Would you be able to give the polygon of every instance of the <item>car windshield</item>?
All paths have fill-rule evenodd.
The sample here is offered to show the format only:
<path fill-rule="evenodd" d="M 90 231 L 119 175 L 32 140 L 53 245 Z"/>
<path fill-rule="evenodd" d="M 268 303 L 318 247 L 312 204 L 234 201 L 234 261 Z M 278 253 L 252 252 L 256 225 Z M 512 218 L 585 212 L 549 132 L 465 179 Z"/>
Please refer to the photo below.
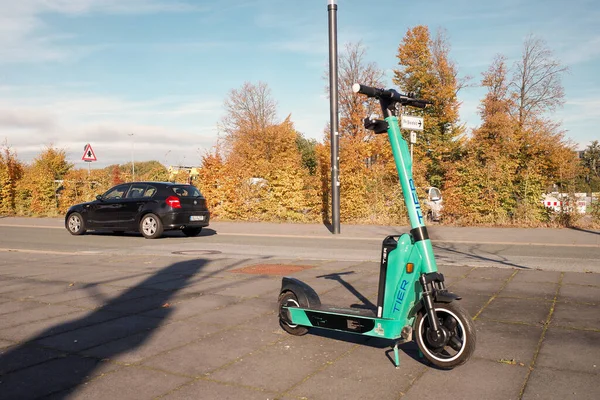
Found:
<path fill-rule="evenodd" d="M 171 187 L 171 189 L 177 196 L 182 197 L 200 197 L 201 195 L 200 191 L 195 187 L 191 185 L 182 185 L 180 186 L 175 186 Z"/>
<path fill-rule="evenodd" d="M 106 200 L 114 200 L 123 198 L 125 194 L 129 188 L 129 185 L 120 185 L 111 189 L 105 193 L 102 197 Z"/>

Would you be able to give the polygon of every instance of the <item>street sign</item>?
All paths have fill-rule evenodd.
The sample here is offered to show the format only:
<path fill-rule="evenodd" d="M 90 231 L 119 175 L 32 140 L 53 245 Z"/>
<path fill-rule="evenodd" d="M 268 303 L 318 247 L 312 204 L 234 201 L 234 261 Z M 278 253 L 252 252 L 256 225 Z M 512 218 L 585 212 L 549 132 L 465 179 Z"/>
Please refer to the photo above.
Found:
<path fill-rule="evenodd" d="M 401 128 L 403 129 L 414 130 L 418 130 L 422 131 L 424 127 L 424 121 L 423 117 L 420 117 L 403 115 L 401 117 Z"/>
<path fill-rule="evenodd" d="M 415 144 L 417 141 L 417 135 L 416 131 L 410 131 L 410 142 L 411 144 Z"/>
<path fill-rule="evenodd" d="M 97 159 L 93 150 L 90 144 L 89 143 L 85 145 L 84 152 L 84 153 L 82 157 L 82 160 L 88 162 L 97 161 Z"/>

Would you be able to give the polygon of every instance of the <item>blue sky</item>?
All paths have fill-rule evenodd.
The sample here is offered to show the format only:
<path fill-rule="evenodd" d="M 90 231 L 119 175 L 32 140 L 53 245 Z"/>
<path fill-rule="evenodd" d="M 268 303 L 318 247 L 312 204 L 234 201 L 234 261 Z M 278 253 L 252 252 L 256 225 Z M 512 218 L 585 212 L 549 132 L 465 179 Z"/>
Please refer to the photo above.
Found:
<path fill-rule="evenodd" d="M 322 140 L 329 113 L 324 76 L 328 61 L 327 0 L 278 1 L 268 0 L 0 0 L 0 140 L 9 143 L 22 161 L 29 161 L 49 143 L 66 150 L 70 161 L 81 167 L 87 167 L 80 160 L 85 143 L 91 143 L 99 161 L 92 167 L 129 162 L 132 152 L 136 161 L 156 159 L 166 164 L 197 164 L 201 154 L 216 143 L 224 102 L 230 89 L 239 89 L 245 81 L 268 83 L 282 119 L 290 113 L 297 129 L 307 137 Z M 600 5 L 597 0 L 498 0 L 494 2 L 471 0 L 413 2 L 396 0 L 338 0 L 338 30 L 340 49 L 347 43 L 361 41 L 367 49 L 367 58 L 391 75 L 397 65 L 396 50 L 408 28 L 421 24 L 428 25 L 432 31 L 446 29 L 460 76 L 471 75 L 477 83 L 496 53 L 503 53 L 511 63 L 519 58 L 524 38 L 531 33 L 545 40 L 558 59 L 570 69 L 563 79 L 566 95 L 566 106 L 551 117 L 562 121 L 568 137 L 581 149 L 600 137 Z M 475 87 L 460 91 L 461 119 L 470 127 L 478 126 L 477 106 L 485 92 Z"/>

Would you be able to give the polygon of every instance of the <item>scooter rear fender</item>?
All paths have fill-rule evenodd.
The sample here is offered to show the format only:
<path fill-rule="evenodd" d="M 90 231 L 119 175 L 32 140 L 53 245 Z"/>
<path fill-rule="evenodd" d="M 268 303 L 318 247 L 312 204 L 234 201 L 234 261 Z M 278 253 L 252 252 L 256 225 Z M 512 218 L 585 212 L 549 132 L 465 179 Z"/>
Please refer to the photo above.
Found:
<path fill-rule="evenodd" d="M 297 279 L 289 277 L 283 277 L 282 282 L 281 293 L 286 291 L 290 291 L 294 293 L 298 299 L 299 303 L 302 308 L 318 308 L 322 305 L 319 297 L 312 287 L 305 283 Z"/>

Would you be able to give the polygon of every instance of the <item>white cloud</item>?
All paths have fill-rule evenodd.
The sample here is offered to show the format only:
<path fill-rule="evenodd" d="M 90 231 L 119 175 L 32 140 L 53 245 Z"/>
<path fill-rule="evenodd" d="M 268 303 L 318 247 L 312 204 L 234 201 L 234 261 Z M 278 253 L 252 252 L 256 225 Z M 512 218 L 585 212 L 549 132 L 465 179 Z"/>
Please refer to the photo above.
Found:
<path fill-rule="evenodd" d="M 221 117 L 221 100 L 204 99 L 200 96 L 165 97 L 149 101 L 131 101 L 120 98 L 94 95 L 86 93 L 71 93 L 61 87 L 39 90 L 44 94 L 23 96 L 17 87 L 0 87 L 0 93 L 8 94 L 4 99 L 0 98 L 0 142 L 6 142 L 17 151 L 19 159 L 29 163 L 47 144 L 66 149 L 70 162 L 79 162 L 85 143 L 91 143 L 99 160 L 96 166 L 130 162 L 131 142 L 133 142 L 136 161 L 157 160 L 163 162 L 185 162 L 197 164 L 201 154 L 216 144 L 217 134 L 217 123 Z M 169 152 L 169 158 L 164 157 Z"/>
<path fill-rule="evenodd" d="M 83 47 L 77 46 L 68 46 L 65 40 L 73 37 L 67 33 L 53 31 L 44 21 L 43 16 L 52 13 L 71 15 L 78 15 L 94 13 L 115 14 L 142 14 L 164 12 L 182 12 L 201 11 L 207 9 L 190 3 L 178 1 L 153 0 L 0 0 L 0 57 L 0 64 L 30 62 L 58 62 L 80 57 L 102 46 Z"/>
<path fill-rule="evenodd" d="M 0 130 L 3 127 L 7 128 L 36 129 L 53 129 L 56 123 L 55 116 L 47 112 L 38 109 L 24 108 L 20 108 L 4 109 L 0 108 Z"/>

